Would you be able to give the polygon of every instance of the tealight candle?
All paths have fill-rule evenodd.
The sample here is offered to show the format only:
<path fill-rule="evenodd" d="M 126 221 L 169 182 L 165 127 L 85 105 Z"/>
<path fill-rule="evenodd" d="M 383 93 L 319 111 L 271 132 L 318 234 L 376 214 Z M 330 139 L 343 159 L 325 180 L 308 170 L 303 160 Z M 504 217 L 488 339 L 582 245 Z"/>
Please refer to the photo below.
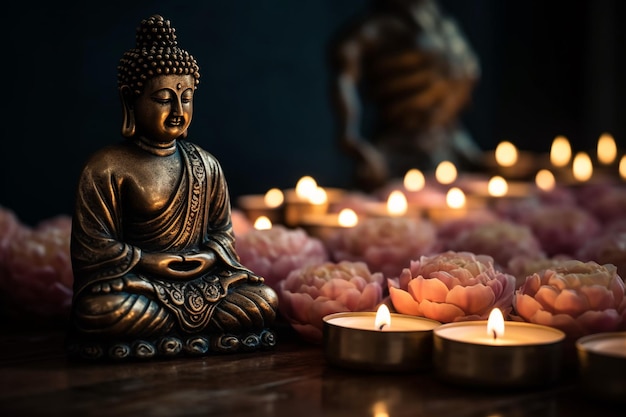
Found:
<path fill-rule="evenodd" d="M 348 228 L 356 226 L 359 220 L 358 216 L 355 211 L 349 208 L 344 208 L 338 213 L 330 213 L 311 215 L 303 215 L 300 225 L 309 235 L 318 238 L 324 242 L 328 241 L 338 231 L 344 228 Z"/>
<path fill-rule="evenodd" d="M 345 368 L 378 371 L 409 372 L 432 368 L 432 330 L 442 323 L 430 319 L 393 313 L 389 313 L 388 309 L 383 303 L 377 312 L 346 312 L 330 314 L 324 317 L 324 352 L 329 363 Z"/>
<path fill-rule="evenodd" d="M 576 346 L 580 368 L 580 382 L 584 392 L 601 399 L 613 400 L 626 403 L 626 332 L 608 332 L 588 335 L 576 340 Z"/>
<path fill-rule="evenodd" d="M 271 188 L 263 195 L 243 195 L 237 198 L 237 206 L 244 212 L 251 221 L 256 221 L 259 217 L 264 216 L 268 218 L 273 223 L 282 223 L 284 215 L 284 195 L 282 191 L 277 188 Z"/>
<path fill-rule="evenodd" d="M 440 378 L 453 383 L 477 386 L 490 386 L 504 388 L 521 387 L 554 383 L 560 376 L 565 333 L 555 328 L 522 322 L 504 322 L 500 309 L 494 309 L 488 320 L 460 322 L 444 324 L 434 330 L 434 364 L 436 373 Z"/>

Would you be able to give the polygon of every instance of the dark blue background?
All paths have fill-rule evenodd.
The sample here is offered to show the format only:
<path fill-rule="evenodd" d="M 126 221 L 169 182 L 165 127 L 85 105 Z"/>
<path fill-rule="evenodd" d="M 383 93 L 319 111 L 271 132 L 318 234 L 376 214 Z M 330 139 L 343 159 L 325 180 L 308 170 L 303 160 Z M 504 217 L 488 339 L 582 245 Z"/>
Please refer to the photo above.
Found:
<path fill-rule="evenodd" d="M 238 195 L 265 192 L 269 187 L 291 188 L 302 175 L 313 175 L 322 186 L 349 187 L 351 161 L 339 152 L 333 137 L 333 118 L 328 91 L 329 76 L 325 53 L 332 34 L 348 19 L 367 8 L 367 0 L 237 0 L 176 2 L 171 1 L 25 2 L 15 5 L 18 11 L 4 14 L 4 117 L 0 167 L 0 204 L 15 211 L 24 222 L 33 224 L 45 218 L 72 211 L 77 174 L 88 155 L 104 145 L 120 140 L 121 112 L 116 87 L 116 65 L 123 52 L 134 45 L 135 29 L 141 20 L 156 12 L 171 20 L 178 33 L 179 44 L 195 56 L 201 66 L 201 83 L 195 98 L 195 111 L 189 137 L 211 152 L 222 162 L 234 200 Z M 545 152 L 556 134 L 566 134 L 579 149 L 592 149 L 601 132 L 610 131 L 621 144 L 626 131 L 624 116 L 623 47 L 624 30 L 619 27 L 625 15 L 623 2 L 612 0 L 582 1 L 544 0 L 441 0 L 442 8 L 456 17 L 481 60 L 482 78 L 474 93 L 473 103 L 463 117 L 482 149 L 493 149 L 500 140 L 511 140 L 523 149 Z"/>

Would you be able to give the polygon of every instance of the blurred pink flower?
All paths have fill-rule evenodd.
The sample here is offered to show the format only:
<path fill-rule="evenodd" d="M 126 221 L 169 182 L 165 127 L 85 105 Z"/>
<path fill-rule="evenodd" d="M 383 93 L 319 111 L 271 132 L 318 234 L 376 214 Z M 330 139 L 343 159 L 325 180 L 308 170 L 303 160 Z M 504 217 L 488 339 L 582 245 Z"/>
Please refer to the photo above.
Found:
<path fill-rule="evenodd" d="M 486 320 L 493 308 L 500 308 L 506 317 L 512 309 L 512 300 L 515 288 L 515 277 L 494 269 L 492 257 L 485 255 L 478 255 L 468 252 L 447 251 L 433 256 L 423 256 L 417 261 L 412 261 L 409 268 L 405 268 L 399 278 L 388 280 L 390 295 L 394 308 L 400 313 L 430 318 L 444 323 L 469 320 Z"/>
<path fill-rule="evenodd" d="M 7 299 L 10 309 L 17 313 L 23 312 L 48 319 L 64 318 L 68 317 L 71 304 L 73 277 L 70 254 L 70 242 L 71 220 L 69 216 L 62 215 L 41 222 L 36 228 L 32 228 L 24 226 L 22 231 L 14 235 L 7 244 L 3 263 L 5 272 L 0 279 L 0 288 Z"/>
<path fill-rule="evenodd" d="M 281 225 L 275 225 L 270 229 L 261 230 L 253 229 L 236 238 L 236 249 L 242 264 L 264 278 L 266 284 L 275 289 L 280 281 L 286 278 L 290 272 L 308 264 L 316 264 L 330 260 L 328 253 L 322 241 L 307 234 L 304 230 L 299 228 L 291 229 Z"/>
<path fill-rule="evenodd" d="M 463 232 L 447 242 L 446 249 L 454 251 L 464 251 L 491 256 L 495 260 L 494 268 L 504 271 L 512 258 L 522 256 L 532 258 L 538 258 L 544 256 L 540 243 L 528 226 L 513 223 L 509 221 L 501 220 L 478 225 Z"/>
<path fill-rule="evenodd" d="M 595 217 L 585 210 L 577 206 L 565 205 L 544 205 L 529 212 L 526 217 L 518 221 L 529 226 L 541 244 L 543 249 L 547 256 L 564 255 L 574 255 L 585 241 L 597 235 L 600 231 L 600 224 Z"/>
<path fill-rule="evenodd" d="M 374 311 L 382 301 L 383 285 L 384 279 L 382 273 L 371 273 L 366 264 L 362 262 L 350 262 L 345 261 L 337 263 L 329 262 L 310 265 L 291 272 L 286 279 L 280 282 L 278 291 L 279 299 L 279 310 L 282 314 L 303 339 L 313 343 L 321 343 L 323 332 L 323 317 L 331 313 L 353 311 Z"/>
<path fill-rule="evenodd" d="M 607 183 L 590 185 L 580 190 L 578 194 L 579 205 L 587 210 L 597 218 L 601 223 L 605 224 L 622 219 L 626 219 L 626 186 Z"/>
<path fill-rule="evenodd" d="M 443 248 L 447 247 L 447 242 L 456 239 L 461 234 L 469 230 L 481 225 L 499 221 L 500 219 L 494 212 L 485 210 L 471 212 L 461 218 L 447 220 L 441 223 L 437 227 L 437 232 L 438 238 Z"/>
<path fill-rule="evenodd" d="M 585 241 L 578 251 L 576 258 L 582 261 L 594 261 L 600 264 L 614 264 L 617 268 L 617 273 L 622 277 L 626 277 L 626 231 L 616 231 L 611 228 L 607 228 L 605 232 L 600 235 Z"/>
<path fill-rule="evenodd" d="M 231 212 L 231 217 L 233 232 L 236 238 L 238 238 L 253 229 L 253 224 L 248 218 L 243 211 L 239 209 L 233 208 Z"/>
<path fill-rule="evenodd" d="M 552 268 L 561 263 L 573 259 L 569 256 L 561 255 L 549 258 L 542 254 L 535 256 L 531 256 L 523 255 L 515 256 L 509 260 L 507 267 L 503 271 L 516 277 L 516 289 L 520 287 L 525 282 L 527 277 L 548 268 Z"/>
<path fill-rule="evenodd" d="M 355 227 L 342 229 L 335 233 L 327 243 L 331 259 L 335 261 L 361 261 L 366 263 L 372 272 L 382 272 L 385 277 L 397 277 L 405 266 L 412 260 L 435 251 L 438 243 L 435 227 L 430 221 L 405 217 L 381 217 L 379 218 L 366 218 L 360 221 Z"/>
<path fill-rule="evenodd" d="M 584 262 L 576 260 L 569 260 L 558 264 L 552 268 L 544 270 L 527 277 L 526 281 L 515 293 L 513 304 L 516 318 L 528 322 L 554 327 L 564 331 L 571 342 L 586 334 L 618 330 L 622 320 L 621 313 L 624 303 L 625 284 L 613 264 L 601 265 L 595 262 Z"/>

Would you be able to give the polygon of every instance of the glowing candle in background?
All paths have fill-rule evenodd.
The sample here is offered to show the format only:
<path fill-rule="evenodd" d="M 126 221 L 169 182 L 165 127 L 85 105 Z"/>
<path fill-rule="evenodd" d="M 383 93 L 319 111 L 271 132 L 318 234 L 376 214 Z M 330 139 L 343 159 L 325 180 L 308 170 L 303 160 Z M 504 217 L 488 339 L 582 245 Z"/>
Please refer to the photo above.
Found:
<path fill-rule="evenodd" d="M 508 185 L 506 181 L 503 177 L 499 176 L 493 176 L 488 183 L 488 192 L 490 196 L 499 197 L 506 195 L 508 191 Z"/>
<path fill-rule="evenodd" d="M 597 148 L 597 156 L 598 160 L 601 164 L 608 165 L 613 163 L 617 157 L 617 147 L 613 136 L 607 133 L 603 133 L 600 137 L 598 141 Z"/>
<path fill-rule="evenodd" d="M 387 203 L 387 210 L 390 215 L 395 216 L 401 216 L 406 214 L 408 209 L 408 203 L 406 198 L 404 194 L 400 191 L 395 190 L 391 192 L 388 198 Z"/>
<path fill-rule="evenodd" d="M 553 141 L 551 146 L 550 155 L 550 160 L 553 165 L 557 167 L 563 167 L 567 165 L 570 161 L 572 154 L 571 146 L 569 142 L 565 136 L 557 136 Z"/>
<path fill-rule="evenodd" d="M 315 205 L 322 205 L 327 203 L 328 199 L 326 191 L 321 187 L 316 187 L 311 193 L 308 198 L 311 203 Z"/>
<path fill-rule="evenodd" d="M 458 174 L 456 167 L 452 162 L 448 161 L 442 161 L 437 165 L 435 172 L 435 177 L 438 182 L 442 184 L 449 184 L 453 183 L 456 179 Z"/>
<path fill-rule="evenodd" d="M 423 189 L 425 185 L 425 178 L 423 174 L 420 170 L 416 169 L 411 169 L 405 174 L 403 183 L 406 190 L 414 192 L 419 191 Z"/>
<path fill-rule="evenodd" d="M 355 211 L 349 208 L 343 208 L 339 213 L 338 218 L 338 222 L 339 226 L 344 227 L 353 227 L 357 225 L 359 220 L 357 215 Z"/>
<path fill-rule="evenodd" d="M 280 206 L 284 201 L 284 194 L 280 189 L 276 188 L 271 188 L 265 193 L 264 197 L 264 201 L 267 206 L 271 208 L 275 208 Z"/>
<path fill-rule="evenodd" d="M 623 180 L 626 180 L 626 155 L 623 155 L 621 159 L 619 165 L 619 171 L 620 175 Z"/>
<path fill-rule="evenodd" d="M 305 200 L 310 200 L 310 198 L 315 192 L 318 187 L 317 183 L 313 177 L 309 176 L 303 176 L 297 181 L 295 189 L 296 194 L 300 199 Z"/>
<path fill-rule="evenodd" d="M 593 173 L 593 168 L 591 159 L 587 153 L 583 152 L 578 152 L 574 158 L 573 163 L 573 175 L 575 179 L 581 182 L 588 181 L 592 177 Z"/>
<path fill-rule="evenodd" d="M 495 158 L 498 165 L 505 167 L 510 167 L 516 164 L 518 157 L 518 152 L 516 147 L 511 142 L 507 141 L 501 141 L 497 146 L 495 152 Z"/>
<path fill-rule="evenodd" d="M 555 188 L 556 182 L 555 178 L 551 171 L 546 169 L 542 169 L 537 172 L 535 178 L 535 182 L 538 188 L 542 190 L 547 192 L 552 190 Z"/>
<path fill-rule="evenodd" d="M 254 224 L 254 228 L 258 230 L 267 230 L 272 228 L 272 223 L 270 219 L 266 216 L 260 216 L 255 220 Z"/>
<path fill-rule="evenodd" d="M 460 188 L 456 187 L 452 187 L 446 195 L 446 202 L 449 208 L 458 209 L 465 207 L 466 198 L 464 192 Z"/>

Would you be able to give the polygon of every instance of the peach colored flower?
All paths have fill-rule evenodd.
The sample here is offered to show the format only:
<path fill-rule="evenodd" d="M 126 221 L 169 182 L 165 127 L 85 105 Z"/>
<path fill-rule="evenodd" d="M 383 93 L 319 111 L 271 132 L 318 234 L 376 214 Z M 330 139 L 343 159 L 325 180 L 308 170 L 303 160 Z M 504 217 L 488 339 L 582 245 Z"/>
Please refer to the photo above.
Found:
<path fill-rule="evenodd" d="M 343 261 L 338 263 L 328 262 L 306 266 L 290 273 L 287 278 L 279 283 L 278 293 L 279 297 L 279 310 L 282 314 L 303 339 L 312 343 L 321 343 L 323 331 L 323 317 L 331 313 L 351 311 L 374 311 L 381 302 L 383 290 L 382 284 L 384 279 L 382 273 L 371 273 L 366 264 L 362 262 L 353 262 Z"/>
<path fill-rule="evenodd" d="M 290 272 L 308 264 L 316 264 L 330 260 L 328 253 L 321 240 L 307 234 L 304 230 L 299 228 L 291 229 L 281 225 L 275 225 L 270 229 L 260 230 L 252 229 L 236 239 L 236 248 L 242 264 L 264 278 L 266 284 L 275 289 L 280 281 L 286 278 Z"/>
<path fill-rule="evenodd" d="M 577 260 L 568 260 L 560 263 L 551 268 L 539 272 L 527 277 L 525 282 L 515 293 L 513 303 L 515 316 L 524 321 L 555 327 L 565 332 L 570 340 L 574 340 L 582 336 L 593 333 L 618 330 L 622 322 L 621 311 L 624 302 L 625 283 L 617 273 L 616 267 L 610 264 L 602 265 L 592 261 L 584 262 Z"/>
<path fill-rule="evenodd" d="M 494 268 L 492 257 L 485 255 L 478 255 L 468 252 L 448 251 L 430 256 L 423 256 L 417 261 L 412 261 L 409 268 L 405 268 L 399 278 L 388 280 L 390 295 L 394 308 L 401 313 L 426 317 L 444 323 L 469 320 L 486 320 L 494 307 L 500 308 L 506 317 L 512 309 L 512 300 L 515 287 L 515 278 Z"/>
<path fill-rule="evenodd" d="M 0 288 L 6 296 L 8 304 L 16 313 L 23 312 L 48 319 L 63 318 L 68 317 L 71 304 L 73 277 L 71 266 L 70 247 L 71 217 L 62 215 L 42 222 L 35 228 L 24 227 L 22 231 L 11 239 L 6 248 L 4 262 L 5 272 L 0 282 Z"/>
<path fill-rule="evenodd" d="M 413 259 L 423 255 L 432 253 L 436 250 L 438 241 L 435 227 L 430 221 L 405 217 L 390 217 L 388 218 L 366 218 L 359 222 L 355 227 L 342 229 L 332 236 L 327 243 L 331 259 L 335 261 L 361 261 L 366 263 L 372 272 L 382 272 L 385 277 L 397 277 L 405 266 Z"/>

